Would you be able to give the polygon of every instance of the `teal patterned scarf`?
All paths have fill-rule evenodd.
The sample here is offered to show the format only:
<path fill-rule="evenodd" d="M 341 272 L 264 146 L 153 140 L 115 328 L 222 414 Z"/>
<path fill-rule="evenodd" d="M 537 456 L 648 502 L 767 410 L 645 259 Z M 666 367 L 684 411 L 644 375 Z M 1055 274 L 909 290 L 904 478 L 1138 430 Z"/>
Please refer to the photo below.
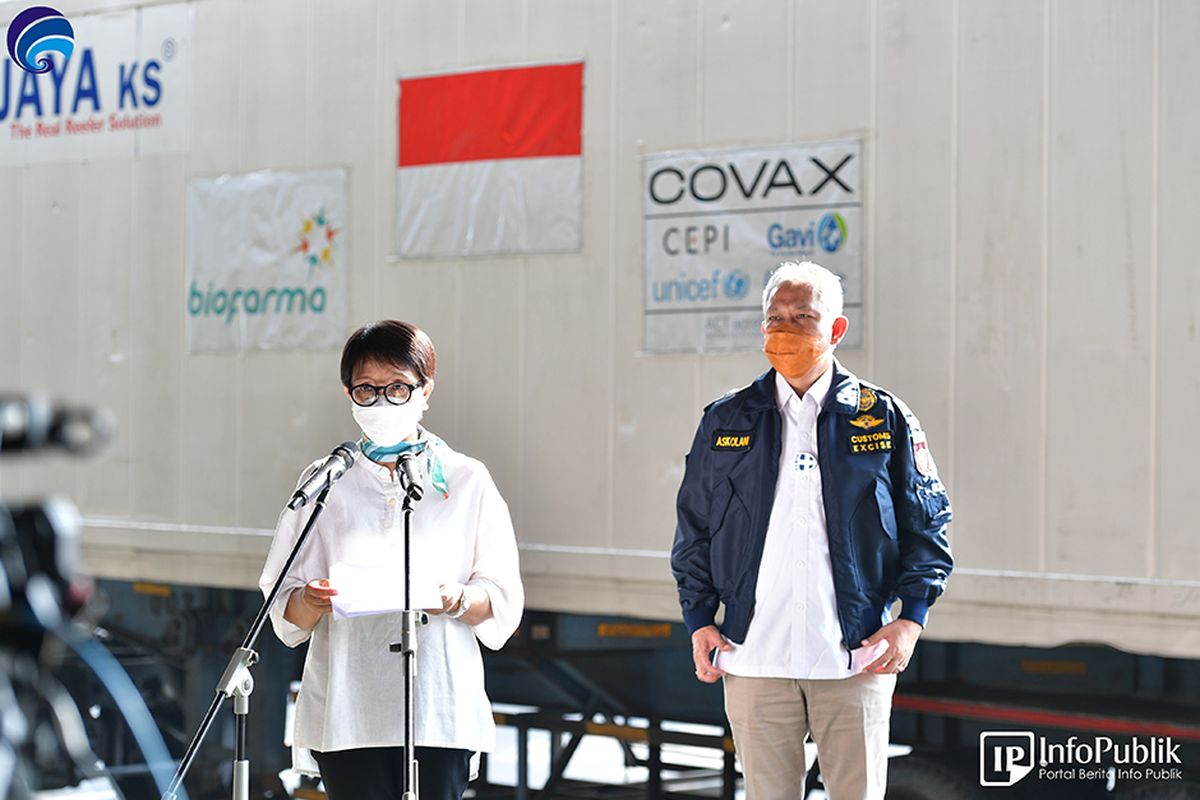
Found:
<path fill-rule="evenodd" d="M 387 447 L 374 443 L 364 435 L 359 442 L 359 446 L 365 456 L 375 462 L 394 466 L 402 454 L 412 452 L 422 459 L 425 474 L 429 475 L 433 486 L 445 499 L 449 497 L 449 489 L 445 476 L 441 457 L 437 451 L 446 446 L 442 440 L 418 425 L 418 436 L 416 441 L 403 441 L 396 445 Z"/>

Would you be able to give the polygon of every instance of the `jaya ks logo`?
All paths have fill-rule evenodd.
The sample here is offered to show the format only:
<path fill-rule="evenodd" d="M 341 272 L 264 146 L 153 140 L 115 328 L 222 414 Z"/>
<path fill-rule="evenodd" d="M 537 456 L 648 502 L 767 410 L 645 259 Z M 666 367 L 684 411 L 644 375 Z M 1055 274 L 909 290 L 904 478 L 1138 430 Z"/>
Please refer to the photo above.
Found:
<path fill-rule="evenodd" d="M 12 21 L 7 30 L 7 49 L 12 60 L 23 70 L 30 73 L 39 74 L 50 72 L 54 66 L 49 53 L 60 53 L 64 64 L 68 60 L 74 48 L 74 31 L 70 23 L 58 10 L 45 6 L 33 6 L 22 11 Z"/>
<path fill-rule="evenodd" d="M 178 43 L 169 37 L 162 42 L 162 59 L 141 57 L 132 62 L 113 58 L 112 48 L 100 50 L 85 44 L 77 48 L 74 26 L 58 11 L 47 6 L 32 6 L 14 17 L 5 36 L 9 57 L 0 64 L 0 122 L 10 124 L 10 138 L 18 140 L 57 138 L 111 131 L 161 127 L 163 123 L 162 114 L 142 112 L 157 108 L 164 97 L 164 65 L 175 58 Z"/>

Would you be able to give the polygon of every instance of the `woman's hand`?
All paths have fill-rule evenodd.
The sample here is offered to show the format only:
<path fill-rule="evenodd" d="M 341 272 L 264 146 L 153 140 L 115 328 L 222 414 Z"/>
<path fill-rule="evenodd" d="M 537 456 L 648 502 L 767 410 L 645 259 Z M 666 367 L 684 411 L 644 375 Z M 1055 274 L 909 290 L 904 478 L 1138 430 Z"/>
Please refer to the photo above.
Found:
<path fill-rule="evenodd" d="M 302 600 L 306 607 L 319 614 L 332 613 L 332 598 L 338 594 L 337 589 L 333 588 L 328 579 L 322 578 L 309 581 L 303 589 Z"/>
<path fill-rule="evenodd" d="M 457 583 L 439 584 L 439 592 L 442 602 L 442 607 L 437 609 L 426 609 L 426 611 L 432 615 L 438 615 L 449 612 L 457 608 L 464 595 L 465 587 L 461 584 Z"/>
<path fill-rule="evenodd" d="M 490 597 L 486 590 L 478 586 L 467 586 L 457 583 L 441 584 L 439 590 L 443 604 L 441 609 L 426 609 L 432 615 L 446 614 L 458 610 L 465 597 L 469 602 L 469 609 L 456 618 L 459 622 L 473 626 L 492 618 L 493 614 Z"/>
<path fill-rule="evenodd" d="M 322 578 L 310 581 L 301 589 L 293 591 L 289 598 L 284 614 L 284 619 L 308 631 L 314 628 L 322 616 L 332 612 L 332 598 L 339 593 L 330 583 L 328 579 Z"/>

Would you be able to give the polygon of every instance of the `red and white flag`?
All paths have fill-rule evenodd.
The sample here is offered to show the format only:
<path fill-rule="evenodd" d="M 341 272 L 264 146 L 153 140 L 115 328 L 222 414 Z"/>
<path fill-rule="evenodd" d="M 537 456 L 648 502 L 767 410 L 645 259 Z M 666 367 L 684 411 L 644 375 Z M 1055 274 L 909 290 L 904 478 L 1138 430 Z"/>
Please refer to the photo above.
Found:
<path fill-rule="evenodd" d="M 574 251 L 581 249 L 583 62 L 467 72 L 410 78 L 400 80 L 397 191 L 399 255 L 411 257 Z"/>

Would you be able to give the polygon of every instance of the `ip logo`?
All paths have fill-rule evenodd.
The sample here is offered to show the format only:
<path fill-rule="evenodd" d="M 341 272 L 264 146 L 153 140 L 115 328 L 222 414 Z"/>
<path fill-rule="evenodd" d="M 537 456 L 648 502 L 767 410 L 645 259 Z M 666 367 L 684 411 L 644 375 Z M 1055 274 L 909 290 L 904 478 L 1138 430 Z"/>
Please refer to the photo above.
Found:
<path fill-rule="evenodd" d="M 983 731 L 980 735 L 980 785 L 985 786 L 1012 786 L 1029 774 L 1034 769 L 1035 751 L 1035 741 L 1033 732 L 1010 731 L 994 732 Z"/>

